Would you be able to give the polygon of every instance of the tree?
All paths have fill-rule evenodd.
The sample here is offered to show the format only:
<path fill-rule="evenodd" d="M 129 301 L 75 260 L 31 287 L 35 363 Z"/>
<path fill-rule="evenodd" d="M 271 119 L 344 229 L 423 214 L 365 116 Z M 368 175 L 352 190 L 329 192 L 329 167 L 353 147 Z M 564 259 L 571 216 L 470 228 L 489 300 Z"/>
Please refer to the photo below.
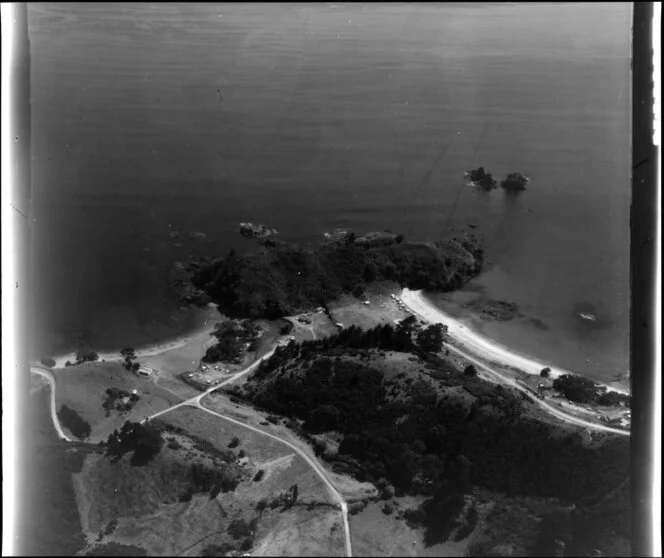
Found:
<path fill-rule="evenodd" d="M 127 360 L 132 360 L 136 358 L 136 356 L 135 349 L 131 348 L 123 348 L 120 352 L 123 357 Z"/>
<path fill-rule="evenodd" d="M 442 324 L 438 323 L 438 324 L 431 325 L 419 332 L 417 336 L 417 343 L 420 349 L 424 352 L 432 352 L 436 353 L 442 350 L 445 329 Z"/>
<path fill-rule="evenodd" d="M 470 364 L 464 369 L 464 374 L 465 376 L 476 377 L 478 374 L 478 372 L 474 365 Z"/>
<path fill-rule="evenodd" d="M 87 349 L 80 349 L 76 354 L 76 359 L 79 364 L 87 361 L 92 362 L 97 361 L 99 357 L 97 353 L 91 350 Z"/>
<path fill-rule="evenodd" d="M 228 529 L 229 534 L 236 540 L 251 535 L 250 531 L 249 526 L 242 518 L 232 521 Z"/>
<path fill-rule="evenodd" d="M 550 377 L 551 369 L 552 368 L 546 367 L 541 370 L 540 375 L 541 377 L 548 378 Z"/>
<path fill-rule="evenodd" d="M 399 243 L 400 244 L 404 242 L 405 238 L 404 234 L 398 234 L 395 239 L 397 243 Z"/>
<path fill-rule="evenodd" d="M 590 379 L 571 374 L 564 374 L 554 380 L 553 387 L 569 400 L 580 403 L 588 403 L 594 401 L 600 394 L 599 386 Z"/>
<path fill-rule="evenodd" d="M 56 363 L 55 359 L 45 357 L 41 358 L 40 362 L 45 366 L 49 368 L 51 368 L 55 367 Z"/>
<path fill-rule="evenodd" d="M 240 443 L 240 439 L 236 436 L 234 437 L 233 437 L 231 441 L 228 445 L 229 448 L 233 448 L 237 447 Z"/>

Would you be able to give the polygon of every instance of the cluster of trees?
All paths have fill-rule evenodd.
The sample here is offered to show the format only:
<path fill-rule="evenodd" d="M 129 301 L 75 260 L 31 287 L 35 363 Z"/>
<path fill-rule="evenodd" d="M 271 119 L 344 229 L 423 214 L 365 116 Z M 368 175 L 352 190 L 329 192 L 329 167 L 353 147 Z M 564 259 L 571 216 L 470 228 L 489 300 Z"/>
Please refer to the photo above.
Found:
<path fill-rule="evenodd" d="M 244 320 L 240 322 L 233 320 L 227 320 L 217 325 L 213 334 L 217 339 L 218 343 L 208 348 L 202 360 L 209 363 L 222 361 L 227 362 L 235 362 L 242 358 L 243 346 L 246 342 L 250 344 L 249 349 L 251 351 L 255 350 L 260 333 L 260 327 L 250 320 Z"/>
<path fill-rule="evenodd" d="M 378 401 L 383 400 L 384 390 L 382 374 L 366 366 L 342 360 L 334 361 L 328 358 L 320 358 L 312 363 L 305 373 L 297 378 L 283 377 L 268 389 L 257 394 L 254 400 L 256 404 L 282 415 L 305 420 L 304 429 L 310 433 L 315 433 L 332 430 L 350 431 L 368 419 L 365 410 L 371 412 Z"/>
<path fill-rule="evenodd" d="M 76 354 L 76 359 L 73 364 L 70 360 L 66 361 L 65 366 L 72 366 L 81 364 L 85 362 L 96 362 L 99 358 L 98 354 L 94 351 L 89 349 L 79 349 Z"/>
<path fill-rule="evenodd" d="M 103 408 L 108 412 L 116 408 L 118 399 L 128 398 L 129 403 L 125 405 L 121 410 L 129 410 L 141 397 L 137 394 L 133 394 L 131 393 L 116 387 L 106 389 L 105 393 L 106 397 L 103 403 Z"/>
<path fill-rule="evenodd" d="M 72 434 L 81 440 L 87 439 L 91 433 L 91 425 L 86 421 L 73 409 L 65 405 L 62 405 L 57 414 L 61 424 L 72 432 Z"/>
<path fill-rule="evenodd" d="M 386 478 L 398 491 L 428 495 L 420 515 L 427 528 L 427 541 L 436 541 L 454 528 L 454 521 L 468 486 L 475 485 L 509 494 L 559 498 L 573 502 L 603 494 L 620 483 L 629 472 L 629 450 L 623 439 L 611 439 L 598 448 L 587 448 L 576 434 L 558 437 L 549 425 L 523 416 L 523 399 L 510 390 L 487 383 L 473 375 L 458 374 L 457 380 L 476 398 L 474 405 L 438 396 L 426 382 L 411 382 L 406 401 L 387 400 L 383 375 L 364 363 L 322 357 L 299 364 L 304 368 L 292 375 L 286 371 L 270 380 L 269 389 L 256 389 L 251 396 L 255 404 L 290 418 L 304 420 L 302 428 L 310 435 L 332 430 L 343 434 L 338 455 L 323 455 L 335 461 L 335 468 L 354 474 L 360 480 L 378 481 Z"/>
<path fill-rule="evenodd" d="M 136 362 L 137 356 L 134 348 L 125 348 L 121 350 L 121 355 L 124 357 L 123 366 L 126 370 L 136 373 L 140 368 L 140 363 Z"/>
<path fill-rule="evenodd" d="M 600 405 L 611 406 L 615 406 L 621 404 L 627 407 L 631 407 L 631 397 L 627 395 L 618 393 L 613 391 L 609 392 L 606 387 L 598 384 L 587 378 L 571 374 L 565 374 L 560 376 L 553 381 L 553 388 L 558 391 L 569 400 L 579 403 L 596 403 Z"/>
<path fill-rule="evenodd" d="M 133 451 L 131 460 L 131 464 L 135 466 L 141 466 L 146 464 L 155 456 L 160 452 L 163 442 L 160 430 L 154 425 L 148 422 L 141 423 L 126 421 L 119 431 L 117 429 L 109 435 L 107 441 L 103 444 L 106 455 L 118 460 L 127 453 Z"/>
<path fill-rule="evenodd" d="M 345 243 L 328 243 L 311 247 L 281 243 L 267 251 L 259 251 L 239 256 L 233 251 L 226 257 L 201 266 L 191 278 L 194 285 L 208 293 L 223 313 L 232 317 L 243 316 L 274 319 L 324 304 L 344 293 L 351 293 L 374 281 L 387 280 L 394 281 L 414 289 L 452 290 L 480 272 L 483 253 L 476 238 L 469 234 L 464 239 L 429 243 L 408 242 L 401 238 L 377 245 L 355 242 L 351 236 Z"/>
<path fill-rule="evenodd" d="M 335 349 L 374 349 L 418 353 L 441 352 L 447 331 L 447 326 L 440 324 L 435 324 L 422 328 L 418 326 L 415 316 L 410 316 L 399 323 L 396 327 L 390 324 L 381 324 L 367 330 L 354 325 L 344 329 L 329 337 L 313 340 L 306 340 L 299 344 L 292 342 L 285 346 L 279 346 L 271 357 L 262 361 L 254 375 L 258 378 L 262 378 L 274 371 L 293 359 L 300 358 L 307 360 Z"/>
<path fill-rule="evenodd" d="M 210 498 L 216 498 L 220 492 L 233 492 L 239 483 L 239 478 L 235 470 L 230 465 L 225 465 L 220 468 L 212 468 L 199 463 L 194 463 L 191 467 L 191 483 L 194 492 L 210 492 Z"/>

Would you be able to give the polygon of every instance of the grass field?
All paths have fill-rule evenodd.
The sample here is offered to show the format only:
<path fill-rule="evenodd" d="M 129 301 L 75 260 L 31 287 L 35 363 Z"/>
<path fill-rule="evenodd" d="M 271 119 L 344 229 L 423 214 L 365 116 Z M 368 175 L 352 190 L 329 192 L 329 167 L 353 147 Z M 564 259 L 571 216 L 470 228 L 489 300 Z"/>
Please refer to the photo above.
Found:
<path fill-rule="evenodd" d="M 202 401 L 205 407 L 267 431 L 291 442 L 311 457 L 315 456 L 313 450 L 305 441 L 301 439 L 291 430 L 281 423 L 273 424 L 265 420 L 267 414 L 257 410 L 246 404 L 239 405 L 232 403 L 226 395 L 212 393 Z M 376 489 L 372 484 L 358 481 L 350 477 L 336 474 L 328 469 L 328 474 L 337 489 L 346 497 L 352 499 L 359 499 L 371 497 L 376 494 Z M 255 434 L 261 438 L 273 441 L 271 438 Z M 289 452 L 293 452 L 286 446 L 281 444 Z M 236 427 L 238 433 L 242 431 L 240 427 Z M 325 467 L 325 462 L 319 460 L 321 464 Z M 247 429 L 242 429 L 248 432 L 252 432 Z"/>
<path fill-rule="evenodd" d="M 171 555 L 198 556 L 208 544 L 238 549 L 243 540 L 235 539 L 228 531 L 233 521 L 255 522 L 255 530 L 246 544 L 266 555 L 342 555 L 344 550 L 341 516 L 323 483 L 304 460 L 283 444 L 264 436 L 230 424 L 199 409 L 184 407 L 163 416 L 163 422 L 184 430 L 162 434 L 167 443 L 153 460 L 141 467 L 130 466 L 128 456 L 115 463 L 100 454 L 88 456 L 81 472 L 74 476 L 77 501 L 88 543 L 87 550 L 110 543 L 129 545 L 143 549 L 150 555 Z M 189 465 L 196 462 L 218 467 L 223 459 L 216 454 L 219 449 L 232 459 L 228 464 L 240 472 L 241 483 L 232 491 L 222 492 L 212 499 L 208 493 L 195 494 L 189 502 L 178 501 L 187 484 Z M 270 506 L 295 483 L 300 491 L 295 507 L 284 509 L 282 504 Z M 227 446 L 236 435 L 241 442 L 231 450 Z M 260 470 L 264 471 L 262 479 L 255 481 L 254 476 Z M 262 500 L 267 504 L 262 510 L 256 505 Z"/>
<path fill-rule="evenodd" d="M 56 406 L 59 410 L 63 404 L 76 411 L 91 426 L 91 434 L 88 441 L 94 443 L 106 438 L 115 428 L 119 429 L 126 420 L 137 421 L 179 402 L 181 398 L 157 385 L 150 379 L 137 376 L 127 371 L 117 362 L 100 362 L 68 367 L 54 372 L 56 383 Z M 136 388 L 141 398 L 129 412 L 120 412 L 113 409 L 107 417 L 107 412 L 103 407 L 106 388 L 116 387 L 129 392 Z"/>
<path fill-rule="evenodd" d="M 387 324 L 396 325 L 394 321 L 406 318 L 410 313 L 399 309 L 396 303 L 388 296 L 393 292 L 398 293 L 400 289 L 383 285 L 370 287 L 363 296 L 359 298 L 346 294 L 328 305 L 331 314 L 336 322 L 341 322 L 345 327 L 356 325 L 364 329 L 369 329 L 381 324 Z M 368 306 L 365 301 L 369 302 Z"/>

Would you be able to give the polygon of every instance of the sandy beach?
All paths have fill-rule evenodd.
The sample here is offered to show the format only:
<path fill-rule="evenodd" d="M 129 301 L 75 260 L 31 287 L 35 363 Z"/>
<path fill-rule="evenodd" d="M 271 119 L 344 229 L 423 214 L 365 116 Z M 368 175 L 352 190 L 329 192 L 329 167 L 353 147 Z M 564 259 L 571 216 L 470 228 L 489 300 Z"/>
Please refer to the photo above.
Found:
<path fill-rule="evenodd" d="M 134 347 L 138 358 L 142 358 L 153 357 L 168 352 L 180 349 L 198 340 L 208 340 L 210 335 L 214 330 L 215 325 L 224 318 L 217 312 L 216 307 L 212 306 L 206 312 L 206 317 L 203 321 L 202 325 L 188 334 L 172 338 L 159 343 L 152 344 L 142 347 Z M 64 368 L 68 360 L 73 363 L 77 360 L 74 352 L 52 357 L 56 363 L 53 368 Z M 124 358 L 120 353 L 121 347 L 115 351 L 98 353 L 98 361 L 120 361 Z"/>
<path fill-rule="evenodd" d="M 542 369 L 546 367 L 551 369 L 550 375 L 554 378 L 564 374 L 576 374 L 576 372 L 558 367 L 529 356 L 520 354 L 507 347 L 501 345 L 493 340 L 483 336 L 447 313 L 439 309 L 423 295 L 422 291 L 414 291 L 404 288 L 401 293 L 401 298 L 406 306 L 427 321 L 434 323 L 442 323 L 447 325 L 450 338 L 459 343 L 464 347 L 475 354 L 489 361 L 494 361 L 506 366 L 510 366 L 532 375 L 539 375 Z M 629 390 L 622 385 L 617 384 L 602 384 L 609 390 L 629 395 Z"/>

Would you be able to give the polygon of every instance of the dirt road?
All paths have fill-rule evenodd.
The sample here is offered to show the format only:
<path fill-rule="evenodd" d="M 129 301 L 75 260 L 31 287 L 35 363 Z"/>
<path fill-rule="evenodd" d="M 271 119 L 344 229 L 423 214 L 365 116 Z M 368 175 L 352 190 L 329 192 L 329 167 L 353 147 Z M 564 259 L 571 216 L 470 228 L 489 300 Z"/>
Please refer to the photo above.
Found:
<path fill-rule="evenodd" d="M 457 321 L 450 319 L 427 301 L 422 295 L 420 291 L 403 290 L 401 298 L 404 304 L 416 315 L 425 321 L 431 323 L 442 323 L 448 326 L 448 334 L 452 339 L 457 340 L 474 349 L 479 355 L 490 360 L 496 360 L 528 371 L 537 370 L 537 375 L 544 365 L 520 355 L 512 354 L 505 348 L 495 345 Z M 532 397 L 533 401 L 549 413 L 566 422 L 593 429 L 630 437 L 630 432 L 610 427 L 594 422 L 587 421 L 569 414 L 540 399 Z M 469 361 L 495 379 L 531 396 L 528 390 L 513 379 L 497 371 L 466 351 L 449 344 L 445 348 Z M 557 374 L 563 373 L 557 369 Z"/>

